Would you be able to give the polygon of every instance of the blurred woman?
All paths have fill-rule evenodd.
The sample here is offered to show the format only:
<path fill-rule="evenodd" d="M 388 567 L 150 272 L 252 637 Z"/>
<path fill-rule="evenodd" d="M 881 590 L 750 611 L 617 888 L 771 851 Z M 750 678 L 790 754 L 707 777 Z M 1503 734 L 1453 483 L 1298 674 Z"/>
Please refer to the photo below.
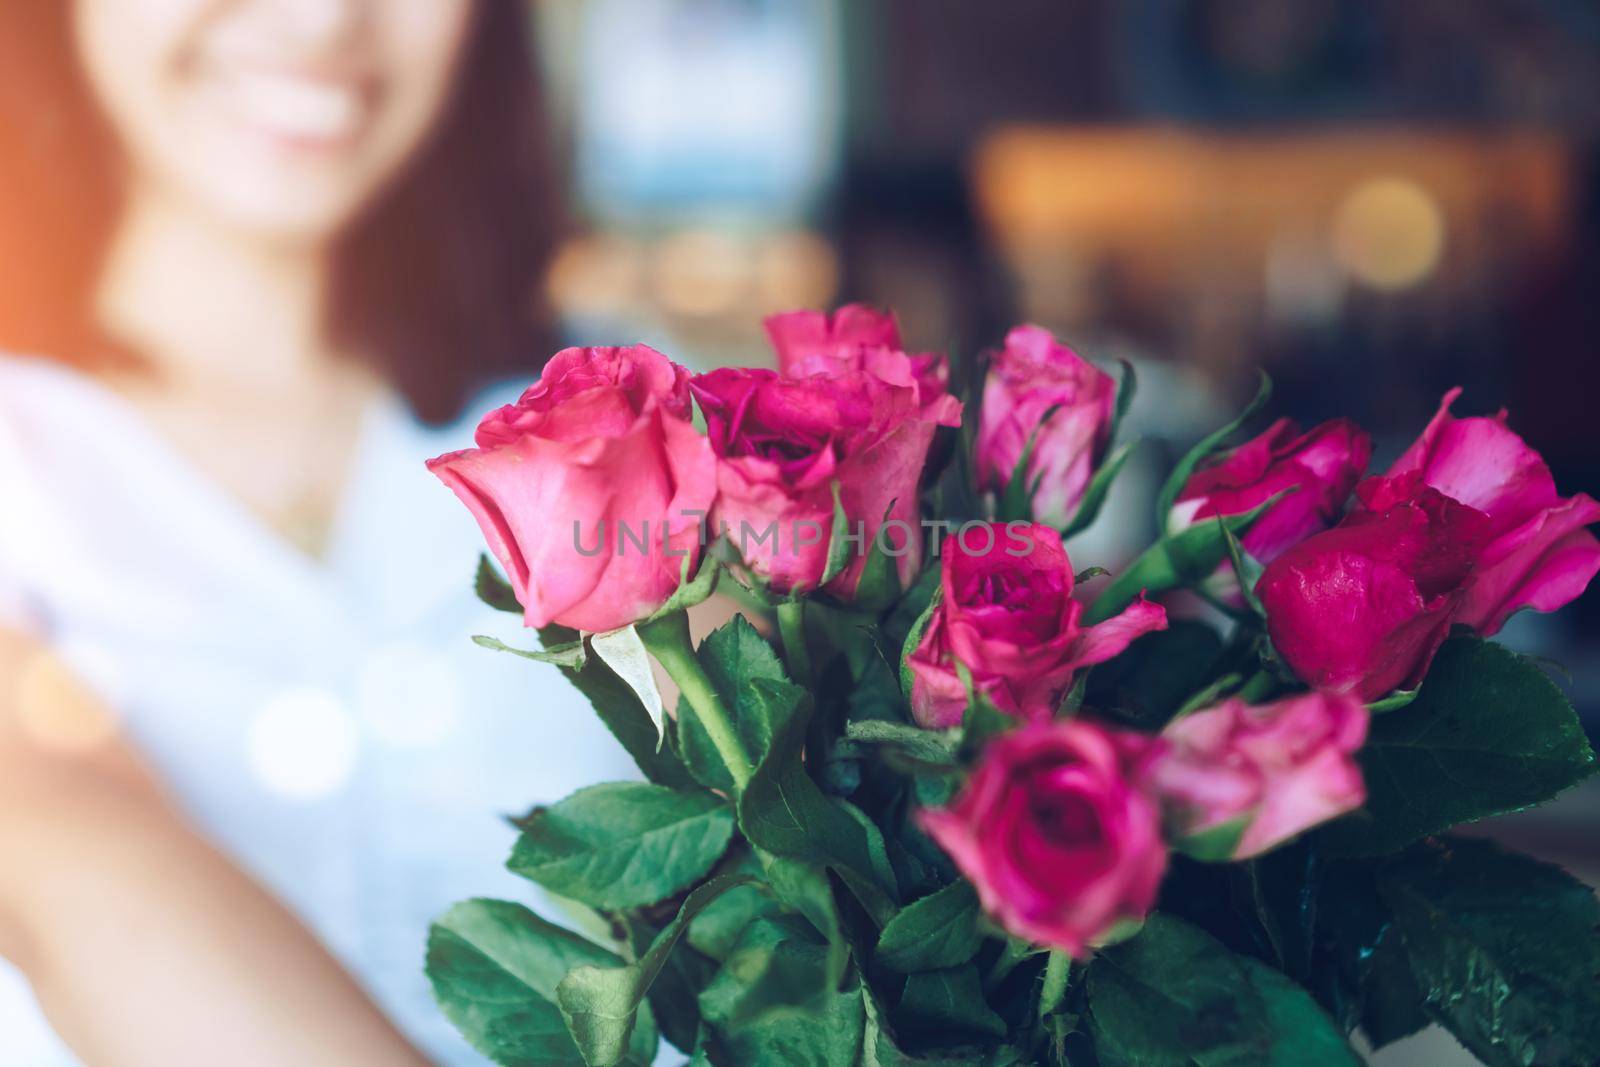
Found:
<path fill-rule="evenodd" d="M 511 836 L 494 818 L 626 770 L 623 753 L 555 678 L 473 648 L 464 637 L 497 625 L 466 593 L 477 532 L 420 465 L 467 435 L 448 426 L 474 391 L 512 376 L 531 377 L 548 346 L 537 284 L 553 236 L 552 194 L 523 4 L 492 0 L 9 0 L 0 7 L 0 585 L 0 960 L 0 1063 L 53 1065 L 396 1064 L 478 1061 L 436 1012 L 421 971 L 427 923 L 456 898 L 527 891 L 497 867 Z"/>

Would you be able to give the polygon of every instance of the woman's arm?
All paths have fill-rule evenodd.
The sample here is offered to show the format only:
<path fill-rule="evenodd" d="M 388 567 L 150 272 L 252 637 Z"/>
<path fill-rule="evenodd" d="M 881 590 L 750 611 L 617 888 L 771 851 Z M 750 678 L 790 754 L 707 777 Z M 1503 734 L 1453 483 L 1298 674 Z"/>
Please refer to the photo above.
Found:
<path fill-rule="evenodd" d="M 0 952 L 24 970 L 57 1032 L 90 1067 L 215 1067 L 282 1067 L 408 1067 L 425 1064 L 320 945 L 284 908 L 183 824 L 127 749 L 119 743 L 104 710 L 39 647 L 0 631 Z"/>

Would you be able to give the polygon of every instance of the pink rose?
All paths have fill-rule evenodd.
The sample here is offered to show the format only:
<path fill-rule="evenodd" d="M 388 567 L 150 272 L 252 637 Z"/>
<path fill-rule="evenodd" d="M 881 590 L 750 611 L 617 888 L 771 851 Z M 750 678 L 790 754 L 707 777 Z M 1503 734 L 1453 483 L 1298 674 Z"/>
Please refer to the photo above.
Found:
<path fill-rule="evenodd" d="M 1035 520 L 1064 527 L 1074 514 L 1109 440 L 1116 386 L 1113 380 L 1037 326 L 1019 326 L 1009 332 L 1003 350 L 994 357 L 986 380 L 976 444 L 976 472 L 979 489 L 1000 493 L 1006 489 L 1030 439 L 1037 429 L 1037 442 L 1027 470 L 1028 483 L 1039 482 L 1033 503 Z M 1051 408 L 1058 409 L 1043 422 Z"/>
<path fill-rule="evenodd" d="M 905 355 L 895 317 L 861 304 L 848 304 L 830 314 L 808 310 L 791 311 L 766 318 L 763 322 L 778 359 L 779 372 L 787 378 L 865 370 L 892 381 L 907 373 L 917 387 L 920 401 L 925 404 L 934 402 L 948 391 L 948 360 L 940 353 Z"/>
<path fill-rule="evenodd" d="M 941 597 L 907 662 L 912 678 L 911 704 L 918 724 L 939 730 L 959 724 L 967 707 L 966 689 L 956 665 L 968 670 L 973 686 L 1003 712 L 1029 719 L 1047 719 L 1053 716 L 1079 668 L 1112 659 L 1143 633 L 1167 628 L 1165 609 L 1141 599 L 1115 617 L 1086 628 L 1078 624 L 1084 606 L 1073 598 L 1074 570 L 1057 532 L 1049 526 L 1017 522 L 1001 526 L 971 522 L 943 541 Z"/>
<path fill-rule="evenodd" d="M 1167 860 L 1156 801 L 1137 786 L 1151 741 L 1138 735 L 1111 731 L 1082 719 L 1031 724 L 992 740 L 962 791 L 948 808 L 921 811 L 918 822 L 951 857 L 976 888 L 984 908 L 1015 936 L 1080 956 L 1124 922 L 1141 921 L 1154 904 Z"/>
<path fill-rule="evenodd" d="M 1183 837 L 1222 833 L 1234 836 L 1226 856 L 1238 860 L 1258 855 L 1318 824 L 1358 808 L 1366 799 L 1362 774 L 1353 757 L 1365 740 L 1369 714 L 1359 700 L 1339 694 L 1308 693 L 1257 706 L 1235 698 L 1175 720 L 1161 732 L 1165 745 L 1152 762 L 1150 781 Z"/>
<path fill-rule="evenodd" d="M 1506 426 L 1504 411 L 1493 417 L 1455 419 L 1448 410 L 1462 390 L 1452 389 L 1421 436 L 1390 470 L 1391 476 L 1419 472 L 1424 483 L 1488 516 L 1488 541 L 1477 562 L 1476 575 L 1454 618 L 1487 636 L 1497 632 L 1511 614 L 1524 607 L 1551 612 L 1579 596 L 1600 569 L 1600 541 L 1585 527 L 1600 520 L 1600 503 L 1582 493 L 1564 499 L 1558 495 L 1549 469 L 1540 456 Z"/>
<path fill-rule="evenodd" d="M 725 529 L 748 564 L 780 593 L 817 588 L 825 574 L 834 507 L 831 485 L 837 481 L 851 536 L 859 535 L 847 566 L 825 588 L 845 600 L 854 596 L 873 541 L 883 529 L 883 542 L 895 557 L 901 583 L 909 583 L 921 567 L 918 491 L 924 464 L 937 425 L 958 425 L 961 404 L 950 396 L 924 405 L 908 372 L 886 379 L 863 370 L 845 370 L 799 378 L 783 378 L 773 371 L 727 368 L 696 377 L 691 386 L 706 417 L 711 446 L 717 456 L 718 500 L 712 515 L 713 529 Z M 906 372 L 906 356 L 895 352 L 897 369 Z"/>
<path fill-rule="evenodd" d="M 1371 456 L 1371 438 L 1348 419 L 1335 419 L 1302 435 L 1293 421 L 1284 417 L 1256 437 L 1204 465 L 1192 475 L 1180 493 L 1169 517 L 1169 531 L 1175 533 L 1207 518 L 1247 513 L 1283 491 L 1294 489 L 1254 521 L 1239 542 L 1260 563 L 1269 563 L 1287 548 L 1336 522 Z"/>
<path fill-rule="evenodd" d="M 1488 521 L 1483 514 L 1423 485 L 1415 474 L 1395 478 L 1369 477 L 1356 490 L 1361 505 L 1337 526 L 1293 546 L 1266 567 L 1255 589 L 1267 614 L 1267 630 L 1278 653 L 1299 676 L 1315 689 L 1350 693 L 1368 702 L 1419 684 L 1467 592 L 1475 562 L 1486 539 Z"/>
<path fill-rule="evenodd" d="M 717 474 L 709 444 L 691 425 L 687 371 L 643 345 L 624 348 L 569 348 L 552 357 L 540 378 L 517 402 L 487 414 L 476 431 L 477 448 L 446 454 L 428 462 L 429 468 L 467 505 L 509 578 L 530 627 L 554 623 L 594 633 L 617 629 L 649 616 L 677 590 L 685 555 L 692 572 L 700 553 L 700 518 L 711 508 Z"/>

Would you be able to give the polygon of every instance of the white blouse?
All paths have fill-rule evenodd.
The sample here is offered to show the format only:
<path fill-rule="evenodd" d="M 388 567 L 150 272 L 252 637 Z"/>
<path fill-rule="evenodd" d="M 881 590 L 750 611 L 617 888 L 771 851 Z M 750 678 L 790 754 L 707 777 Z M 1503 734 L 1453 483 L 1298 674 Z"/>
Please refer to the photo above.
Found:
<path fill-rule="evenodd" d="M 477 632 L 533 646 L 517 619 L 482 607 L 469 588 L 481 541 L 470 515 L 422 466 L 426 457 L 470 443 L 470 427 L 421 428 L 391 399 L 370 411 L 329 551 L 318 561 L 300 553 L 187 463 L 121 398 L 85 376 L 44 361 L 0 356 L 0 622 L 41 635 L 120 712 L 127 734 L 205 834 L 299 914 L 412 1038 L 441 1064 L 482 1064 L 438 1011 L 422 970 L 428 923 L 452 903 L 477 895 L 526 900 L 555 918 L 535 888 L 502 869 L 514 835 L 503 819 L 592 782 L 637 776 L 625 753 L 553 668 L 481 649 L 468 641 Z M 0 962 L 0 1063 L 44 1067 L 75 1063 L 50 1032 L 21 976 Z"/>

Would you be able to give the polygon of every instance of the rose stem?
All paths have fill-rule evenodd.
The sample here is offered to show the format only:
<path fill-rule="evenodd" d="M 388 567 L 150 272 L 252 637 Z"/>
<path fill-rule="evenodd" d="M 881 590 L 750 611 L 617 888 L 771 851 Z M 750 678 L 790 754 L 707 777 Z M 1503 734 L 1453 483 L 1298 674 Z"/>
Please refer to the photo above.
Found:
<path fill-rule="evenodd" d="M 1278 687 L 1276 680 L 1268 670 L 1260 670 L 1247 681 L 1240 689 L 1236 695 L 1247 703 L 1252 704 L 1261 702 L 1275 693 Z"/>
<path fill-rule="evenodd" d="M 807 686 L 811 685 L 811 666 L 806 641 L 804 606 L 802 601 L 795 600 L 779 603 L 776 608 L 779 627 L 786 660 L 792 680 L 799 684 Z"/>
<path fill-rule="evenodd" d="M 742 790 L 753 774 L 751 763 L 728 712 L 695 654 L 689 632 L 686 612 L 679 611 L 638 627 L 639 636 L 680 690 L 713 743 L 732 777 L 737 788 Z"/>
<path fill-rule="evenodd" d="M 1070 974 L 1072 960 L 1070 955 L 1060 950 L 1051 950 L 1049 954 L 1040 995 L 1038 1014 L 1041 1021 L 1055 1009 L 1065 994 Z"/>

